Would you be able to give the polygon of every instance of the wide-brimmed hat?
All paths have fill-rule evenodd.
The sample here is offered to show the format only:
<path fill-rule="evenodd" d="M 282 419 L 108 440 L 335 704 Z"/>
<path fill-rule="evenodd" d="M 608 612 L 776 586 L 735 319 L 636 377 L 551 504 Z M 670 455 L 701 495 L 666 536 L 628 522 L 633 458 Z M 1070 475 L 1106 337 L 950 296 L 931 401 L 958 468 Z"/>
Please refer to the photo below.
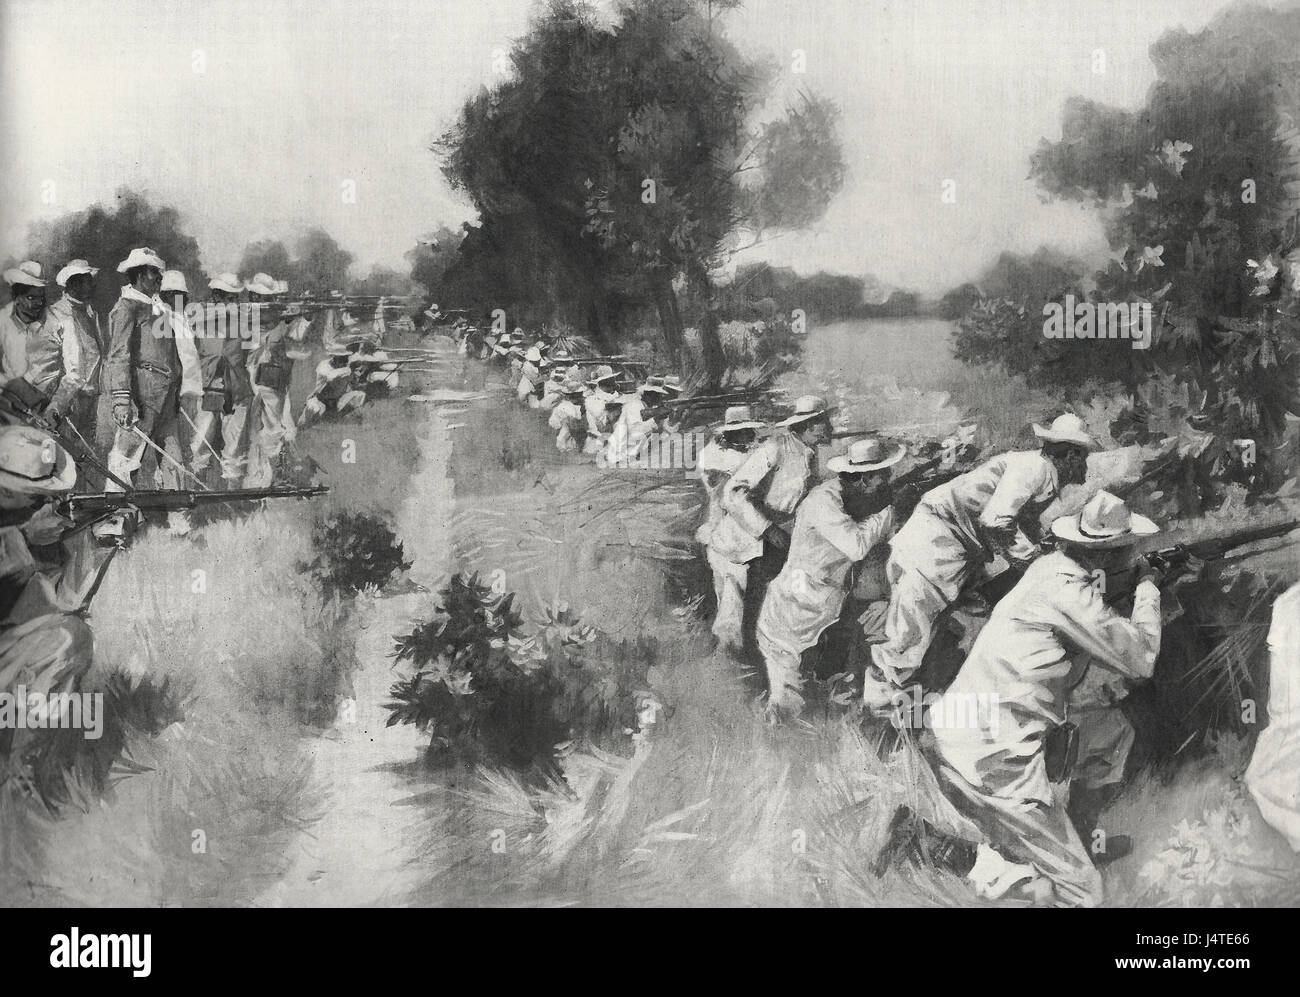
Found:
<path fill-rule="evenodd" d="M 250 292 L 265 296 L 270 296 L 280 293 L 278 282 L 269 275 L 263 272 L 255 273 L 253 278 L 247 282 L 246 288 Z"/>
<path fill-rule="evenodd" d="M 678 395 L 683 389 L 680 381 L 680 377 L 676 375 L 665 375 L 661 382 L 664 388 L 670 392 Z"/>
<path fill-rule="evenodd" d="M 835 410 L 828 406 L 824 398 L 814 395 L 806 395 L 800 397 L 796 400 L 792 414 L 787 418 L 776 423 L 777 427 L 787 427 L 803 422 L 827 417 Z"/>
<path fill-rule="evenodd" d="M 586 385 L 580 376 L 567 376 L 561 383 L 560 389 L 561 393 L 567 395 L 581 394 L 585 393 Z"/>
<path fill-rule="evenodd" d="M 724 420 L 715 428 L 719 432 L 724 433 L 741 430 L 762 428 L 764 424 L 753 419 L 751 407 L 747 405 L 728 406 L 724 412 Z"/>
<path fill-rule="evenodd" d="M 162 274 L 161 292 L 181 292 L 187 294 L 189 293 L 186 279 L 182 271 L 175 270 L 167 270 Z"/>
<path fill-rule="evenodd" d="M 68 452 L 50 435 L 38 429 L 24 425 L 0 426 L 0 487 L 22 494 L 53 494 L 68 492 L 76 482 L 76 466 Z"/>
<path fill-rule="evenodd" d="M 906 447 L 900 444 L 896 449 L 889 448 L 879 439 L 865 439 L 852 443 L 845 454 L 831 459 L 826 464 L 828 470 L 838 473 L 853 473 L 874 471 L 890 467 L 902 460 L 906 453 Z"/>
<path fill-rule="evenodd" d="M 238 295 L 244 289 L 244 284 L 233 272 L 223 272 L 209 281 L 208 288 Z"/>
<path fill-rule="evenodd" d="M 1095 450 L 1099 443 L 1087 432 L 1084 422 L 1079 416 L 1068 412 L 1056 418 L 1049 426 L 1033 424 L 1033 431 L 1035 435 L 1046 442 L 1061 442 L 1073 444 Z"/>
<path fill-rule="evenodd" d="M 5 270 L 3 274 L 3 281 L 10 286 L 21 285 L 36 287 L 44 287 L 47 283 L 43 278 L 43 268 L 40 263 L 33 261 L 25 261 L 16 267 Z"/>
<path fill-rule="evenodd" d="M 131 250 L 127 258 L 118 264 L 116 272 L 125 273 L 133 268 L 145 266 L 152 267 L 162 272 L 167 269 L 164 261 L 156 252 L 147 247 L 140 247 Z"/>
<path fill-rule="evenodd" d="M 1159 526 L 1151 520 L 1130 510 L 1124 500 L 1104 490 L 1096 493 L 1078 514 L 1059 517 L 1052 523 L 1052 533 L 1058 538 L 1082 546 L 1101 548 L 1122 546 L 1159 532 Z"/>
<path fill-rule="evenodd" d="M 541 353 L 537 346 L 532 346 L 525 352 L 525 360 L 534 364 L 539 363 L 542 359 Z"/>
<path fill-rule="evenodd" d="M 347 356 L 351 355 L 352 351 L 349 346 L 339 343 L 334 343 L 326 346 L 326 354 L 332 356 Z"/>
<path fill-rule="evenodd" d="M 85 259 L 75 259 L 68 262 L 59 272 L 56 277 L 56 284 L 61 287 L 65 287 L 68 280 L 75 276 L 84 275 L 94 276 L 99 272 L 99 268 L 90 266 Z"/>
<path fill-rule="evenodd" d="M 616 379 L 617 376 L 611 365 L 600 365 L 596 367 L 594 372 L 587 382 L 589 385 L 595 385 L 601 382 L 608 380 Z"/>

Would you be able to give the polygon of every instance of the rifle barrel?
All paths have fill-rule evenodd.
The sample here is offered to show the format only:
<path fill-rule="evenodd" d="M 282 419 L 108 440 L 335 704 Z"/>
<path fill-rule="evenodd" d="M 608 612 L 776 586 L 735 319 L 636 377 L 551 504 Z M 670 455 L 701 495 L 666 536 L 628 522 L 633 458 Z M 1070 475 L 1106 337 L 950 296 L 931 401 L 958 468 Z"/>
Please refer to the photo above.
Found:
<path fill-rule="evenodd" d="M 199 492 L 183 490 L 137 490 L 128 493 L 122 492 L 79 493 L 66 496 L 59 504 L 69 512 L 74 520 L 79 512 L 95 513 L 132 507 L 144 511 L 169 511 L 211 505 L 276 498 L 307 498 L 329 493 L 328 486 L 317 485 L 308 487 L 251 489 Z"/>

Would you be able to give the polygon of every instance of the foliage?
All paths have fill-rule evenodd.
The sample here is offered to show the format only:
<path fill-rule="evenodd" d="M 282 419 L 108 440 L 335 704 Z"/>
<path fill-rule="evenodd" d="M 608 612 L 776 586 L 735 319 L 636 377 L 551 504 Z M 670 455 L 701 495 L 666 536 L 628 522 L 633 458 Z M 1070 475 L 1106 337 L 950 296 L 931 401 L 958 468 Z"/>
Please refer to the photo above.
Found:
<path fill-rule="evenodd" d="M 1154 369 L 1171 374 L 1205 402 L 1199 408 L 1221 438 L 1247 437 L 1275 443 L 1283 432 L 1286 412 L 1297 409 L 1297 378 L 1300 374 L 1300 215 L 1300 128 L 1300 80 L 1293 54 L 1300 37 L 1300 12 L 1234 7 L 1196 36 L 1180 29 L 1166 33 L 1150 50 L 1159 76 L 1144 107 L 1131 114 L 1077 99 L 1066 106 L 1060 143 L 1044 142 L 1033 159 L 1032 173 L 1048 192 L 1105 206 L 1108 238 L 1121 257 L 1096 275 L 1096 298 L 1107 301 L 1151 301 L 1162 315 L 1158 341 L 1140 363 L 1114 372 L 1130 389 Z"/>
<path fill-rule="evenodd" d="M 1040 261 L 1041 278 L 1021 294 L 984 286 L 984 298 L 970 306 L 956 335 L 957 354 L 970 363 L 998 362 L 1035 385 L 1061 386 L 1077 396 L 1081 384 L 1102 384 L 1127 395 L 1129 405 L 1111 432 L 1118 438 L 1176 437 L 1182 458 L 1198 465 L 1178 472 L 1207 480 L 1229 473 L 1231 440 L 1252 439 L 1262 455 L 1282 441 L 1288 413 L 1300 413 L 1300 133 L 1300 76 L 1293 54 L 1300 39 L 1300 12 L 1244 7 L 1226 11 L 1202 32 L 1169 31 L 1150 50 L 1159 77 L 1143 107 L 1131 112 L 1072 97 L 1063 110 L 1061 141 L 1043 141 L 1032 158 L 1031 174 L 1047 193 L 1099 206 L 1115 258 L 1085 281 L 1071 264 L 1052 274 L 1049 260 Z M 1045 339 L 1042 304 L 1062 300 L 1068 291 L 1080 302 L 1149 304 L 1153 319 L 1153 344 L 1147 350 L 1133 350 L 1127 342 Z M 1247 482 L 1252 494 L 1281 483 L 1284 474 L 1264 457 Z M 1200 487 L 1184 491 L 1192 514 L 1223 499 Z"/>
<path fill-rule="evenodd" d="M 260 271 L 276 279 L 288 281 L 292 295 L 306 294 L 323 297 L 336 290 L 350 289 L 349 269 L 354 259 L 351 253 L 341 248 L 335 239 L 320 228 L 311 228 L 296 241 L 293 258 L 280 240 L 265 240 L 249 244 L 245 249 L 238 267 L 238 274 L 247 280 Z"/>
<path fill-rule="evenodd" d="M 312 538 L 315 555 L 311 561 L 301 566 L 318 582 L 328 598 L 337 594 L 348 595 L 372 589 L 382 589 L 395 575 L 409 568 L 412 562 L 404 560 L 403 544 L 383 518 L 368 513 L 342 511 L 313 523 Z"/>
<path fill-rule="evenodd" d="M 713 276 L 742 241 L 759 239 L 765 229 L 801 226 L 818 217 L 843 180 L 843 162 L 834 132 L 836 108 L 810 95 L 784 117 L 758 125 L 753 122 L 771 94 L 770 75 L 760 63 L 741 54 L 723 33 L 716 14 L 724 5 L 684 1 L 625 0 L 612 27 L 602 25 L 588 6 L 573 0 L 553 0 L 512 52 L 515 75 L 467 102 L 455 127 L 443 137 L 444 172 L 453 186 L 469 193 L 482 219 L 481 235 L 462 244 L 462 253 L 489 257 L 523 244 L 513 283 L 553 303 L 565 296 L 584 302 L 580 317 L 596 338 L 608 341 L 621 308 L 650 301 L 656 307 L 669 356 L 680 358 L 684 331 L 677 284 L 706 301 L 713 293 Z M 716 381 L 724 363 L 710 323 L 702 321 L 705 366 Z"/>
<path fill-rule="evenodd" d="M 1244 898 L 1237 884 L 1242 864 L 1249 866 L 1255 853 L 1255 845 L 1251 838 L 1252 820 L 1240 789 L 1233 789 L 1220 805 L 1207 809 L 1201 819 L 1183 819 L 1175 825 L 1162 850 L 1141 867 L 1140 877 L 1151 891 L 1158 891 L 1181 907 L 1222 907 L 1231 902 L 1238 906 Z"/>
<path fill-rule="evenodd" d="M 512 593 L 497 592 L 474 576 L 454 575 L 441 591 L 436 614 L 396 639 L 394 657 L 415 667 L 415 672 L 392 685 L 388 726 L 407 722 L 431 734 L 430 754 L 438 760 L 481 760 L 553 771 L 555 746 L 574 739 L 604 740 L 636 726 L 634 690 L 643 686 L 654 647 L 618 644 L 605 638 L 562 604 L 549 608 L 539 626 L 526 628 Z"/>
<path fill-rule="evenodd" d="M 42 263 L 51 277 L 70 259 L 83 258 L 101 270 L 95 279 L 94 304 L 101 315 L 106 315 L 118 298 L 124 279 L 115 268 L 136 247 L 146 246 L 155 250 L 171 268 L 182 270 L 191 288 L 205 286 L 206 280 L 196 240 L 184 231 L 182 215 L 173 206 L 152 206 L 146 194 L 123 187 L 116 192 L 116 204 L 109 208 L 98 205 L 48 221 L 33 223 L 29 229 L 25 257 Z"/>

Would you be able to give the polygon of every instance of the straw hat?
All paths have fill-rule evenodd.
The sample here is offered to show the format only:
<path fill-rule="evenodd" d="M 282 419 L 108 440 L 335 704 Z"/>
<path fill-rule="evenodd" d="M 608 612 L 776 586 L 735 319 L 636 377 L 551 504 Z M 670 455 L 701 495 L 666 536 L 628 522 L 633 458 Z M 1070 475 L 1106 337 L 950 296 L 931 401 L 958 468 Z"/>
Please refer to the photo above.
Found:
<path fill-rule="evenodd" d="M 796 400 L 793 413 L 787 418 L 776 423 L 777 427 L 788 427 L 799 423 L 829 416 L 835 410 L 829 407 L 823 397 L 812 395 L 806 395 L 800 397 Z"/>
<path fill-rule="evenodd" d="M 56 284 L 61 287 L 65 287 L 68 280 L 75 276 L 86 275 L 94 276 L 99 272 L 99 268 L 92 267 L 83 259 L 75 259 L 68 262 L 59 272 L 56 277 Z"/>
<path fill-rule="evenodd" d="M 36 287 L 44 287 L 47 283 L 43 278 L 43 268 L 40 263 L 33 261 L 25 261 L 17 267 L 5 270 L 3 274 L 3 281 L 9 285 L 20 285 Z"/>
<path fill-rule="evenodd" d="M 260 295 L 269 296 L 280 293 L 278 282 L 269 275 L 263 272 L 258 272 L 247 284 L 247 290 Z"/>
<path fill-rule="evenodd" d="M 77 474 L 75 464 L 66 450 L 49 434 L 25 425 L 0 426 L 0 487 L 22 494 L 53 494 L 68 492 L 75 483 Z"/>
<path fill-rule="evenodd" d="M 728 406 L 725 410 L 723 422 L 716 427 L 717 431 L 721 433 L 750 429 L 758 429 L 763 427 L 763 423 L 753 419 L 751 407 L 747 405 Z"/>
<path fill-rule="evenodd" d="M 616 379 L 617 376 L 611 365 L 600 365 L 596 367 L 592 377 L 588 379 L 587 384 L 595 386 L 605 381 Z"/>
<path fill-rule="evenodd" d="M 165 270 L 162 276 L 161 292 L 178 292 L 188 294 L 189 292 L 185 276 L 181 271 L 175 270 Z"/>
<path fill-rule="evenodd" d="M 853 473 L 874 471 L 890 467 L 902 460 L 906 452 L 906 447 L 900 444 L 895 450 L 888 450 L 880 440 L 874 439 L 859 440 L 850 445 L 846 454 L 830 459 L 827 463 L 828 470 L 838 473 Z"/>
<path fill-rule="evenodd" d="M 1097 548 L 1117 547 L 1132 543 L 1139 539 L 1159 532 L 1159 526 L 1148 518 L 1132 512 L 1122 499 L 1106 491 L 1099 491 L 1077 515 L 1059 517 L 1052 523 L 1052 533 L 1058 538 L 1082 546 Z"/>
<path fill-rule="evenodd" d="M 116 272 L 125 273 L 133 268 L 145 266 L 152 267 L 160 271 L 166 270 L 166 265 L 162 258 L 154 251 L 147 247 L 139 247 L 131 250 L 127 258 L 118 264 Z"/>
<path fill-rule="evenodd" d="M 224 272 L 211 279 L 208 286 L 212 289 L 234 294 L 240 293 L 244 288 L 244 284 L 234 273 Z"/>
<path fill-rule="evenodd" d="M 1033 425 L 1034 434 L 1046 442 L 1060 442 L 1071 443 L 1091 449 L 1098 449 L 1098 443 L 1087 431 L 1082 419 L 1078 416 L 1071 413 L 1067 413 L 1058 417 L 1047 427 L 1037 424 Z"/>

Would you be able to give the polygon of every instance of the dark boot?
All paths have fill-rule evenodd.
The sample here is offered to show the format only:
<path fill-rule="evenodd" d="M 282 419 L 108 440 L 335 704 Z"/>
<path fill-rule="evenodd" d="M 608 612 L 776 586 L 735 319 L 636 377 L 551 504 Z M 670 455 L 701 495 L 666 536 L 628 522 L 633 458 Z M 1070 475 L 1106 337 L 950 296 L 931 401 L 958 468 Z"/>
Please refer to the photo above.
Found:
<path fill-rule="evenodd" d="M 1101 867 L 1127 855 L 1132 852 L 1132 842 L 1129 835 L 1105 832 L 1104 838 L 1095 836 L 1102 814 L 1120 793 L 1123 787 L 1118 784 L 1108 784 L 1097 789 L 1072 784 L 1067 812 L 1077 833 L 1096 866 Z"/>
<path fill-rule="evenodd" d="M 977 848 L 975 844 L 942 831 L 918 815 L 907 806 L 901 806 L 895 811 L 888 828 L 885 843 L 872 866 L 873 874 L 881 877 L 889 867 L 906 863 L 917 865 L 923 864 L 946 870 L 959 877 L 967 875 L 975 863 Z"/>

